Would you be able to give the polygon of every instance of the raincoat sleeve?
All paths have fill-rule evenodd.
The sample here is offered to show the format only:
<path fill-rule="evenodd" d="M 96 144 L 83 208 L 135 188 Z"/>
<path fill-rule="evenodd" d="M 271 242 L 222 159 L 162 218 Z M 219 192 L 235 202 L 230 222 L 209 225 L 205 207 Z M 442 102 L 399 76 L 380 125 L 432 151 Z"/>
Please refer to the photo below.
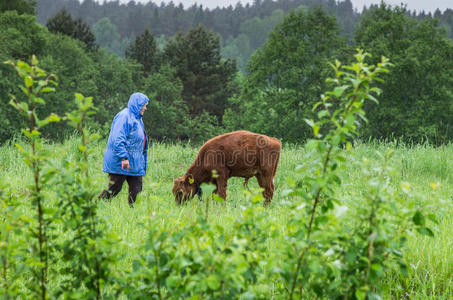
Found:
<path fill-rule="evenodd" d="M 112 135 L 113 145 L 113 149 L 116 155 L 122 160 L 127 159 L 129 160 L 129 156 L 127 151 L 128 145 L 128 138 L 130 129 L 129 128 L 129 124 L 127 115 L 121 113 L 113 126 Z"/>

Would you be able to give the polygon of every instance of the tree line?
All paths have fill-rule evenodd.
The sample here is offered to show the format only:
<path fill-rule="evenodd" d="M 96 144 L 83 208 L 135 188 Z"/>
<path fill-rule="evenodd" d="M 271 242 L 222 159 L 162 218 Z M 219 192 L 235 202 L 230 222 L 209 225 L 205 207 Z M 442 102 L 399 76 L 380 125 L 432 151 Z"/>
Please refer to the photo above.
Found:
<path fill-rule="evenodd" d="M 134 1 L 123 3 L 116 1 L 109 1 L 99 2 L 92 0 L 38 0 L 36 8 L 39 23 L 44 25 L 47 21 L 64 8 L 76 18 L 81 18 L 91 26 L 100 45 L 122 56 L 126 48 L 134 38 L 147 28 L 158 38 L 161 45 L 169 37 L 173 36 L 180 30 L 186 32 L 190 28 L 201 24 L 208 29 L 218 33 L 221 37 L 221 43 L 223 50 L 223 56 L 236 58 L 240 70 L 245 72 L 247 62 L 252 54 L 263 44 L 274 26 L 282 21 L 284 16 L 292 10 L 303 6 L 311 8 L 321 5 L 331 14 L 336 16 L 341 34 L 346 36 L 351 40 L 354 35 L 355 29 L 362 14 L 353 8 L 351 0 L 256 0 L 252 3 L 243 5 L 239 2 L 235 5 L 211 9 L 195 4 L 188 7 L 173 2 L 156 4 L 151 1 L 145 4 Z M 406 10 L 406 15 L 420 20 L 435 17 L 446 30 L 449 37 L 453 39 L 453 9 L 448 9 L 442 12 L 438 9 L 433 13 L 418 12 Z M 376 5 L 364 7 L 365 10 L 373 9 Z"/>
<path fill-rule="evenodd" d="M 346 61 L 355 48 L 360 47 L 371 53 L 376 63 L 382 55 L 392 58 L 392 71 L 380 86 L 383 92 L 376 100 L 380 102 L 379 108 L 369 103 L 363 108 L 367 111 L 368 121 L 361 131 L 364 138 L 401 138 L 413 141 L 429 140 L 438 143 L 448 142 L 453 137 L 450 118 L 453 89 L 453 44 L 439 18 L 451 12 L 435 13 L 436 17 L 415 17 L 403 7 L 391 7 L 383 4 L 366 9 L 360 17 L 352 36 L 345 34 L 344 27 L 331 12 L 329 7 L 345 5 L 351 2 L 327 1 L 326 5 L 313 7 L 303 6 L 288 12 L 276 9 L 267 18 L 264 11 L 254 19 L 240 23 L 243 31 L 256 32 L 252 23 L 256 22 L 272 31 L 264 41 L 257 38 L 256 45 L 262 43 L 256 51 L 249 47 L 245 74 L 238 71 L 239 59 L 225 58 L 225 52 L 243 51 L 227 46 L 222 47 L 222 36 L 205 25 L 191 26 L 185 31 L 180 30 L 170 37 L 163 39 L 154 32 L 156 28 L 149 26 L 132 38 L 124 50 L 125 58 L 121 58 L 99 46 L 99 32 L 103 32 L 105 38 L 113 33 L 96 23 L 91 27 L 85 20 L 70 12 L 70 6 L 48 19 L 44 28 L 31 13 L 35 3 L 27 0 L 17 0 L 17 3 L 29 3 L 29 10 L 7 8 L 0 16 L 0 26 L 5 29 L 0 34 L 0 59 L 29 59 L 33 53 L 38 56 L 44 68 L 60 76 L 60 87 L 42 113 L 72 110 L 70 99 L 74 90 L 93 97 L 98 110 L 90 126 L 104 133 L 108 130 L 113 115 L 126 105 L 129 95 L 134 91 L 142 91 L 152 99 L 150 106 L 152 112 L 145 121 L 151 137 L 160 140 L 184 140 L 201 141 L 221 132 L 238 129 L 246 129 L 275 136 L 290 142 L 302 142 L 313 134 L 303 119 L 312 118 L 315 113 L 312 108 L 328 85 L 326 78 L 332 75 L 328 62 L 337 59 Z M 18 79 L 2 65 L 0 82 L 1 114 L 0 141 L 5 141 L 19 132 L 20 122 L 12 117 L 7 95 L 15 91 Z M 70 129 L 56 125 L 44 131 L 49 138 L 61 138 L 70 133 Z M 122 9 L 144 6 L 131 2 L 126 6 L 105 1 L 104 5 L 116 5 Z M 239 45 L 247 45 L 246 34 L 231 38 Z M 91 1 L 77 2 L 80 8 L 92 3 L 94 12 L 100 4 Z M 265 6 L 265 2 L 255 1 L 248 9 Z M 104 22 L 114 29 L 112 22 L 105 18 Z"/>
<path fill-rule="evenodd" d="M 330 13 L 337 15 L 343 34 L 352 36 L 357 15 L 353 10 L 352 4 L 350 0 L 339 2 L 332 0 L 298 0 L 294 1 L 284 0 L 275 1 L 267 0 L 263 1 L 258 0 L 251 4 L 243 5 L 239 2 L 233 7 L 211 9 L 195 4 L 185 9 L 182 4 L 176 5 L 172 2 L 158 5 L 152 2 L 144 4 L 131 1 L 125 5 L 115 1 L 101 3 L 91 0 L 81 2 L 74 0 L 55 1 L 51 0 L 38 0 L 36 9 L 38 20 L 41 24 L 45 24 L 63 9 L 76 18 L 81 18 L 93 28 L 93 32 L 99 45 L 123 57 L 127 47 L 135 37 L 148 28 L 157 38 L 160 45 L 164 44 L 166 39 L 174 35 L 179 31 L 187 32 L 189 28 L 198 26 L 200 24 L 220 35 L 224 57 L 236 58 L 240 71 L 245 72 L 246 64 L 253 52 L 264 43 L 269 33 L 275 25 L 283 20 L 284 16 L 291 10 L 302 6 L 311 7 L 318 5 L 324 5 Z"/>
<path fill-rule="evenodd" d="M 74 17 L 81 17 L 91 26 L 106 16 L 117 27 L 121 38 L 137 35 L 147 28 L 151 28 L 153 34 L 157 36 L 163 35 L 172 36 L 179 30 L 186 30 L 192 26 L 202 24 L 207 28 L 220 34 L 224 40 L 230 36 L 235 37 L 239 34 L 244 22 L 256 18 L 270 17 L 274 11 L 279 9 L 286 13 L 301 6 L 313 7 L 319 5 L 323 5 L 331 11 L 338 14 L 341 18 L 355 14 L 350 0 L 339 1 L 331 0 L 256 0 L 251 4 L 242 5 L 240 1 L 234 6 L 211 9 L 195 4 L 185 8 L 182 3 L 176 4 L 171 0 L 167 5 L 163 2 L 157 4 L 151 1 L 144 3 L 133 1 L 122 3 L 118 1 L 105 1 L 101 3 L 93 0 L 80 1 L 76 0 L 38 0 L 36 8 L 38 20 L 41 24 L 45 24 L 49 18 L 53 17 L 58 12 L 65 7 Z M 347 25 L 345 29 L 348 33 L 353 33 L 353 27 Z M 344 20 L 343 25 L 351 20 Z"/>

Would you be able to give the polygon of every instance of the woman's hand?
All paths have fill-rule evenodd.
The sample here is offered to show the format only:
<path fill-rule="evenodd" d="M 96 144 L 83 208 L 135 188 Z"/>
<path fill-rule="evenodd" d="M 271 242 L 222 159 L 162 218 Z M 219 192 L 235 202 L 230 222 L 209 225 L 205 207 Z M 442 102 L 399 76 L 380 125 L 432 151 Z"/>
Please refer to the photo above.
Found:
<path fill-rule="evenodd" d="M 130 165 L 128 160 L 126 159 L 127 160 L 123 160 L 121 164 L 121 168 L 123 169 L 127 168 L 127 171 L 129 171 Z"/>

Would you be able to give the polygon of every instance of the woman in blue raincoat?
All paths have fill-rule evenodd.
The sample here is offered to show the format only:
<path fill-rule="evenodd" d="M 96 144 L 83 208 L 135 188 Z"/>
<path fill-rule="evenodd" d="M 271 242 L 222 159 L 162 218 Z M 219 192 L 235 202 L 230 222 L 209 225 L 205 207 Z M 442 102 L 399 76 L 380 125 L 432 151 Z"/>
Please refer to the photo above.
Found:
<path fill-rule="evenodd" d="M 109 174 L 109 185 L 108 190 L 103 190 L 98 198 L 104 198 L 109 199 L 117 195 L 121 190 L 124 181 L 128 181 L 129 189 L 128 203 L 132 207 L 135 202 L 137 195 L 142 189 L 142 177 L 145 176 L 147 167 L 147 158 L 148 138 L 143 124 L 142 117 L 147 108 L 149 100 L 147 96 L 141 93 L 134 93 L 129 97 L 128 107 L 121 111 L 114 117 L 107 145 L 104 156 L 103 167 L 103 171 Z"/>

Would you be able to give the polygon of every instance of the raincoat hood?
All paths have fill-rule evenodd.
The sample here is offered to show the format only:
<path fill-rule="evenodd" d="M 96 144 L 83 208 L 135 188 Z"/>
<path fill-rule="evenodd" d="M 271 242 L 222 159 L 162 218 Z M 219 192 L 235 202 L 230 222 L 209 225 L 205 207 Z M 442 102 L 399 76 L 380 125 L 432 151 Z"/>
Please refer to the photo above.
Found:
<path fill-rule="evenodd" d="M 137 118 L 141 118 L 140 112 L 142 108 L 145 104 L 149 102 L 149 100 L 147 96 L 141 93 L 133 93 L 130 97 L 129 99 L 128 106 L 129 111 L 133 113 Z"/>

